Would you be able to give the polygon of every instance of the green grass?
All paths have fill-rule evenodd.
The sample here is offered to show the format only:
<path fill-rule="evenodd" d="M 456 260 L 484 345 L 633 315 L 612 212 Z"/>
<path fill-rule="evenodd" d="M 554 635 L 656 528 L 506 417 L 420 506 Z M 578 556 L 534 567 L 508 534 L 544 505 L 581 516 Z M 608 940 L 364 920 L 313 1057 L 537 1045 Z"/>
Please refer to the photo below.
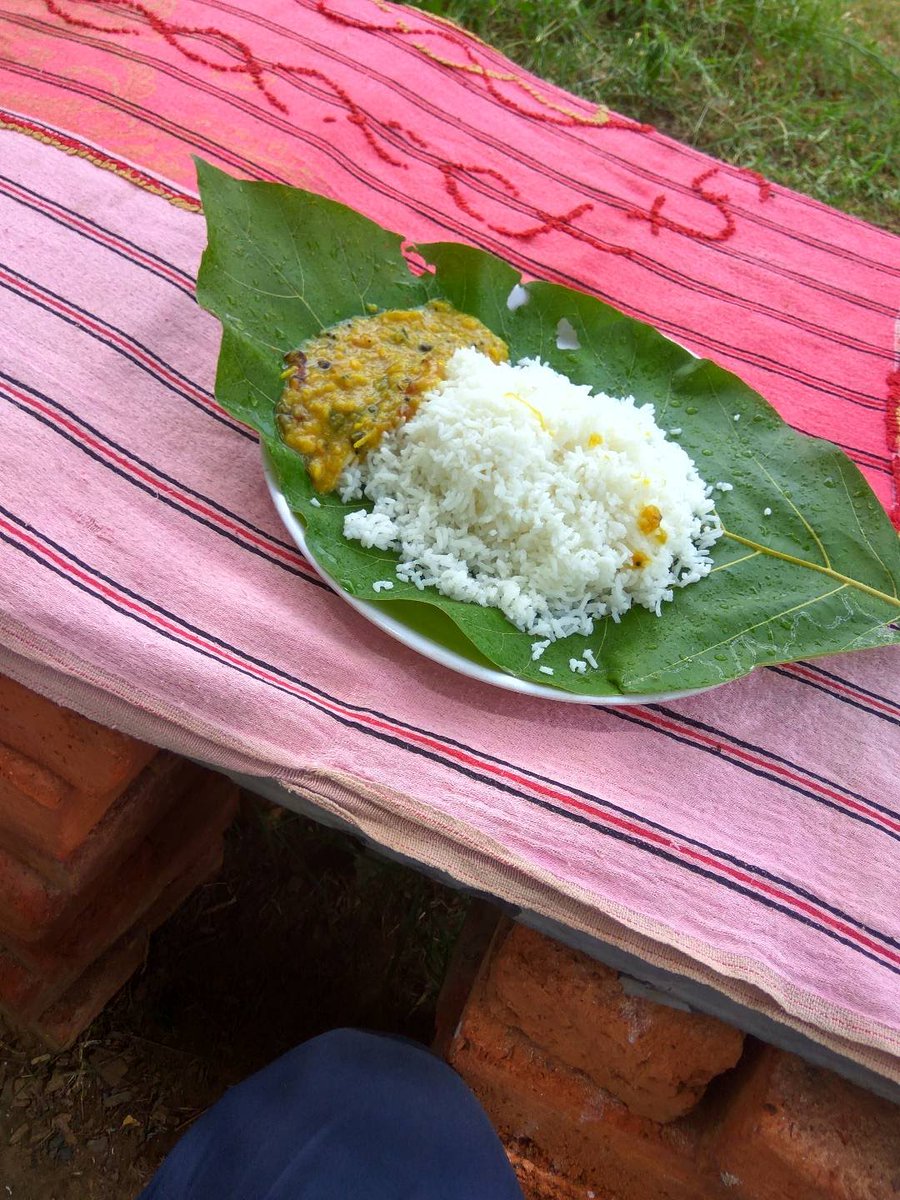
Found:
<path fill-rule="evenodd" d="M 679 0 L 426 0 L 418 6 L 452 19 L 533 72 L 585 98 L 650 123 L 678 139 L 886 227 L 900 230 L 900 4 L 895 0 Z"/>

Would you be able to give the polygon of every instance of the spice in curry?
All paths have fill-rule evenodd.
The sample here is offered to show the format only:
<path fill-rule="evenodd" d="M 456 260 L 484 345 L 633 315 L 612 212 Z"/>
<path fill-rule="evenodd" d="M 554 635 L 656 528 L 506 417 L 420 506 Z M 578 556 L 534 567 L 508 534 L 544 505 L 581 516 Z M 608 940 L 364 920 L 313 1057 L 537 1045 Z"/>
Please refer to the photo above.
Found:
<path fill-rule="evenodd" d="M 425 395 L 444 378 L 447 364 L 457 348 L 474 347 L 496 363 L 509 360 L 508 346 L 477 319 L 456 310 L 447 301 L 435 300 L 416 310 L 388 310 L 372 316 L 354 318 L 325 330 L 285 356 L 284 387 L 276 415 L 284 441 L 304 456 L 311 481 L 318 492 L 332 492 L 349 461 L 376 448 L 384 434 L 413 417 Z"/>

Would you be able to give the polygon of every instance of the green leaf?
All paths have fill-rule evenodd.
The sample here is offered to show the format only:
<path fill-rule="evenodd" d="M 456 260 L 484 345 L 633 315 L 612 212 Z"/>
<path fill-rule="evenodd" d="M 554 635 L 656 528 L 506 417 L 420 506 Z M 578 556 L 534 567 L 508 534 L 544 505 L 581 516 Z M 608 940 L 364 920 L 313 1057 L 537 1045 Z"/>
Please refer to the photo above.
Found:
<path fill-rule="evenodd" d="M 196 288 L 199 300 L 224 326 L 215 391 L 220 404 L 260 433 L 280 487 L 303 521 L 311 553 L 348 593 L 372 601 L 445 646 L 523 678 L 582 694 L 646 694 L 707 686 L 739 677 L 756 666 L 900 641 L 888 624 L 900 618 L 900 549 L 889 519 L 859 471 L 837 447 L 790 430 L 768 403 L 732 373 L 694 357 L 656 331 L 585 294 L 544 282 L 528 284 L 529 303 L 511 312 L 505 301 L 520 274 L 506 262 L 473 247 L 444 243 L 415 247 L 433 269 L 417 275 L 406 265 L 402 239 L 336 202 L 286 186 L 239 181 L 200 161 L 197 170 L 209 234 Z M 680 441 L 708 480 L 734 484 L 716 504 L 727 532 L 714 549 L 715 568 L 707 579 L 680 591 L 659 617 L 635 607 L 619 622 L 599 622 L 592 637 L 560 640 L 536 663 L 531 661 L 531 637 L 515 629 L 498 611 L 447 599 L 396 580 L 393 591 L 376 596 L 371 584 L 392 575 L 397 557 L 344 540 L 342 526 L 347 507 L 331 494 L 316 507 L 303 459 L 279 441 L 274 420 L 283 354 L 330 324 L 378 308 L 415 307 L 438 295 L 477 317 L 509 343 L 512 359 L 536 355 L 573 379 L 614 395 L 631 395 L 655 405 L 657 421 L 665 429 L 681 428 Z M 567 665 L 590 646 L 603 668 L 578 676 Z M 563 317 L 575 328 L 579 349 L 557 348 L 557 325 Z M 537 670 L 541 664 L 555 669 L 552 678 Z"/>

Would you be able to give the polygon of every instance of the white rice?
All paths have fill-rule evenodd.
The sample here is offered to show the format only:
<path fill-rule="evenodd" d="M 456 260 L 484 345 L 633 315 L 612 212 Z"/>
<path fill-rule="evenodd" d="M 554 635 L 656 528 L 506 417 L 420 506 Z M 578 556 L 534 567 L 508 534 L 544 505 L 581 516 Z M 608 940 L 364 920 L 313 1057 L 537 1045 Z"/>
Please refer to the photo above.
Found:
<path fill-rule="evenodd" d="M 368 497 L 374 509 L 353 511 L 345 517 L 344 534 L 365 546 L 400 552 L 396 576 L 422 589 L 433 587 L 448 597 L 499 608 L 517 628 L 550 642 L 572 634 L 590 634 L 595 619 L 611 615 L 616 621 L 635 603 L 658 614 L 675 589 L 702 579 L 711 569 L 709 551 L 722 532 L 708 489 L 687 453 L 655 424 L 653 406 L 593 393 L 536 360 L 498 365 L 471 348 L 454 353 L 445 380 L 432 391 L 411 420 L 385 436 L 376 450 L 344 472 L 339 490 L 344 501 Z M 642 533 L 637 520 L 646 506 L 655 506 L 663 516 L 658 530 Z M 646 556 L 642 566 L 634 565 L 634 554 Z"/>

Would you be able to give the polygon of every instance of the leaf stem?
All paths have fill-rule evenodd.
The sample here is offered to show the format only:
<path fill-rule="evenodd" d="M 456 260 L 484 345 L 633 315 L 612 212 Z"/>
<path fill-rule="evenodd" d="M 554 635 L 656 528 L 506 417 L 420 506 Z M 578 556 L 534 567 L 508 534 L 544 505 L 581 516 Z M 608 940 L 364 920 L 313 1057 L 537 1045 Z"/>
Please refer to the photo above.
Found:
<path fill-rule="evenodd" d="M 900 599 L 878 590 L 838 572 L 831 568 L 805 560 L 763 545 L 723 528 L 724 535 L 749 548 L 793 564 L 813 570 L 841 583 L 855 588 L 871 596 L 900 609 Z"/>

